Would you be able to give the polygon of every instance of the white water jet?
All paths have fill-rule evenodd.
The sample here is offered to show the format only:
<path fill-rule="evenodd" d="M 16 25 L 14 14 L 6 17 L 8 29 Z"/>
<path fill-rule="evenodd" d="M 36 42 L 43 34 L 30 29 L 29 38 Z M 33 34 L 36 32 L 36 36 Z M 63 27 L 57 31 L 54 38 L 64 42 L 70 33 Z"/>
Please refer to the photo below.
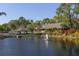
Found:
<path fill-rule="evenodd" d="M 47 49 L 48 46 L 48 40 L 45 40 L 45 45 Z"/>
<path fill-rule="evenodd" d="M 45 35 L 45 40 L 48 40 L 48 34 Z"/>
<path fill-rule="evenodd" d="M 48 47 L 48 34 L 46 34 L 44 39 L 46 48 Z"/>

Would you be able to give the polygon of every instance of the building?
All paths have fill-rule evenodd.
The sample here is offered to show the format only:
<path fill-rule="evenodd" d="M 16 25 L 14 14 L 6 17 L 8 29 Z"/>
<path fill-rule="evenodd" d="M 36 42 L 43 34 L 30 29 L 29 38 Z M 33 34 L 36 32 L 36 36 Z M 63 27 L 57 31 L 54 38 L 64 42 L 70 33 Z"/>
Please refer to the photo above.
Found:
<path fill-rule="evenodd" d="M 20 26 L 19 28 L 15 30 L 16 34 L 26 34 L 27 30 L 28 29 L 23 26 Z"/>
<path fill-rule="evenodd" d="M 61 28 L 60 23 L 52 23 L 50 24 L 45 24 L 41 26 L 42 31 L 43 30 L 48 29 L 52 29 L 56 28 L 57 29 L 61 29 L 62 27 Z"/>
<path fill-rule="evenodd" d="M 50 23 L 46 24 L 48 23 L 41 25 L 40 27 L 36 28 L 35 32 L 44 33 L 45 33 L 45 30 L 54 29 L 55 29 L 59 30 L 63 28 L 60 26 L 60 23 Z"/>

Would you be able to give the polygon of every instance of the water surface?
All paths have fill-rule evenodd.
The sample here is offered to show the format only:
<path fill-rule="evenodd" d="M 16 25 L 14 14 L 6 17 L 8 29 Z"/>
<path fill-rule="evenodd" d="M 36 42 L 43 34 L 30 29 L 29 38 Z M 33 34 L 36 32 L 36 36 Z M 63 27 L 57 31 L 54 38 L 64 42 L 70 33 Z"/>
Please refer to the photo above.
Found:
<path fill-rule="evenodd" d="M 54 38 L 49 38 L 49 40 L 45 40 L 47 39 L 43 36 L 39 35 L 35 36 L 37 35 L 33 36 L 29 35 L 31 36 L 25 36 L 24 38 L 20 38 L 18 39 L 14 37 L 12 38 L 6 38 L 2 40 L 0 40 L 0 55 L 3 56 L 59 56 L 74 55 L 79 55 L 79 46 L 75 46 L 67 45 L 63 43 L 59 42 L 56 42 L 52 40 L 50 40 Z"/>

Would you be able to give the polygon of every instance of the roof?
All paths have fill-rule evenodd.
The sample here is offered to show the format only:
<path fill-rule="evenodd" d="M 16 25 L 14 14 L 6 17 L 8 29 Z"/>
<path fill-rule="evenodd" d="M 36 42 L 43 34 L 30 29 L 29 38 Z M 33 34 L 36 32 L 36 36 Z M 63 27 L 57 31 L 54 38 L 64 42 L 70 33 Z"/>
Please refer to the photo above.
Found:
<path fill-rule="evenodd" d="M 18 27 L 20 28 L 16 29 L 16 31 L 26 31 L 28 29 L 24 27 Z"/>
<path fill-rule="evenodd" d="M 58 28 L 62 28 L 60 25 L 60 23 L 52 23 L 50 24 L 46 24 L 42 25 L 41 29 L 47 29 Z"/>

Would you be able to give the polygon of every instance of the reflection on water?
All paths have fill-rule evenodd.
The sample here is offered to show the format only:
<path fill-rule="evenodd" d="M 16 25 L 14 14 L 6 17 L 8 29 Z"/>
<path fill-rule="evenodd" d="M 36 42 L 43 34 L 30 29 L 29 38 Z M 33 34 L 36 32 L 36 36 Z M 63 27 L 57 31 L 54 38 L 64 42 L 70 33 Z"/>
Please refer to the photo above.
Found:
<path fill-rule="evenodd" d="M 45 45 L 47 49 L 48 46 L 48 41 L 49 37 L 48 39 L 48 34 L 45 34 L 43 40 L 44 38 Z"/>
<path fill-rule="evenodd" d="M 66 41 L 68 42 L 66 42 L 62 40 L 53 38 L 47 37 L 49 35 L 45 34 L 47 35 L 27 35 L 23 37 L 16 39 L 18 38 L 7 38 L 3 40 L 0 40 L 0 55 L 7 55 L 5 56 L 10 55 L 8 56 L 13 55 L 18 56 L 16 55 L 23 56 L 28 56 L 26 55 L 33 56 L 55 56 L 53 55 L 57 56 L 55 55 L 60 56 L 68 56 L 69 55 L 70 56 L 75 55 L 79 55 L 79 44 L 75 44 L 77 45 L 71 43 L 71 42 Z"/>
<path fill-rule="evenodd" d="M 45 40 L 45 46 L 48 47 L 48 40 Z"/>
<path fill-rule="evenodd" d="M 56 42 L 56 40 L 52 43 L 55 43 L 56 47 L 54 48 L 57 48 L 59 52 L 62 52 L 58 54 L 60 55 L 64 55 L 73 56 L 78 56 L 79 54 L 79 52 L 75 52 L 78 51 L 79 51 L 79 45 L 77 41 L 76 43 L 77 39 L 76 39 L 69 41 L 69 39 L 68 39 L 64 41 L 63 39 L 59 39 L 58 41 L 58 38 Z"/>

